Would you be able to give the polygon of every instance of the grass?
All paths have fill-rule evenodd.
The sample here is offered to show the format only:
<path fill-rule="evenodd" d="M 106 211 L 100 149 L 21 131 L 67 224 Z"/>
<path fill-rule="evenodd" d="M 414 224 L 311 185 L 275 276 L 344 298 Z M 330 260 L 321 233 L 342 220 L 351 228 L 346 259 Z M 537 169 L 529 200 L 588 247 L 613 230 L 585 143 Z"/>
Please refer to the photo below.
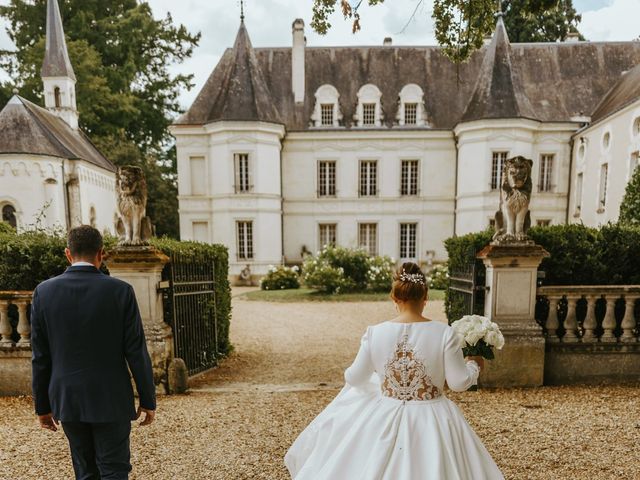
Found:
<path fill-rule="evenodd" d="M 260 301 L 290 303 L 297 302 L 320 301 L 360 302 L 367 301 L 389 301 L 389 293 L 385 292 L 367 292 L 336 294 L 332 294 L 320 293 L 310 289 L 304 288 L 297 289 L 268 291 L 258 290 L 249 292 L 241 295 L 241 298 L 251 301 Z M 444 300 L 444 290 L 431 290 L 429 293 L 429 299 L 435 301 L 440 300 Z"/>

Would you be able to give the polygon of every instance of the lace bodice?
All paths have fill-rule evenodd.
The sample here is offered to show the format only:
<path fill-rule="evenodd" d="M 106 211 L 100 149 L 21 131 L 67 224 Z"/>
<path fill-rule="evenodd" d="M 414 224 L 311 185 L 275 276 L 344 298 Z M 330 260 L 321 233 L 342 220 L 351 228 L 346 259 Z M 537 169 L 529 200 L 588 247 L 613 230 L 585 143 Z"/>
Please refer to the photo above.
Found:
<path fill-rule="evenodd" d="M 397 345 L 392 358 L 385 364 L 384 373 L 384 379 L 381 386 L 383 395 L 389 397 L 407 401 L 420 400 L 430 400 L 441 396 L 440 390 L 433 383 L 423 360 L 417 357 L 415 349 L 408 341 L 408 335 L 404 334 L 401 341 Z"/>
<path fill-rule="evenodd" d="M 345 372 L 345 379 L 348 384 L 355 386 L 369 384 L 374 372 L 378 378 L 377 383 L 383 396 L 404 401 L 425 401 L 442 397 L 445 381 L 452 390 L 459 391 L 465 390 L 476 383 L 479 371 L 478 366 L 473 362 L 465 363 L 459 340 L 452 328 L 443 323 L 433 321 L 407 324 L 385 322 L 375 326 L 369 327 L 362 338 L 360 349 L 353 363 Z"/>

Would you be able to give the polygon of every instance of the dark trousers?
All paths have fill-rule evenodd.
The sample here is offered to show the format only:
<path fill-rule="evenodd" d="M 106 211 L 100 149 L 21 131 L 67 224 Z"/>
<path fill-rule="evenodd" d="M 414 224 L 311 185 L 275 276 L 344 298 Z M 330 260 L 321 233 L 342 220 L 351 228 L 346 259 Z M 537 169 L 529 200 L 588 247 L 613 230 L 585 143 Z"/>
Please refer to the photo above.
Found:
<path fill-rule="evenodd" d="M 63 422 L 62 425 L 69 442 L 76 480 L 127 480 L 131 470 L 130 459 L 130 443 L 129 439 L 131 428 L 131 423 L 127 421 L 115 423 L 97 423 Z"/>

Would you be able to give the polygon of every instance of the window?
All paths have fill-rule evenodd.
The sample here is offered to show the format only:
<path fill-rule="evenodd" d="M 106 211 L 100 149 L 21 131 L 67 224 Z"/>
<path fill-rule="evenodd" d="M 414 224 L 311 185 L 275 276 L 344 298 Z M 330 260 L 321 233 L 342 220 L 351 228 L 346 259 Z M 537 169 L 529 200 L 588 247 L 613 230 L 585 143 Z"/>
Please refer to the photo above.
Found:
<path fill-rule="evenodd" d="M 367 103 L 363 105 L 363 120 L 362 122 L 364 126 L 376 126 L 376 114 L 375 116 L 376 108 L 376 103 Z"/>
<path fill-rule="evenodd" d="M 328 245 L 336 245 L 336 238 L 337 224 L 319 224 L 319 247 L 322 248 Z"/>
<path fill-rule="evenodd" d="M 13 227 L 13 228 L 17 228 L 16 208 L 11 204 L 7 204 L 2 207 L 2 221 L 7 223 Z"/>
<path fill-rule="evenodd" d="M 549 219 L 538 219 L 536 222 L 537 226 L 548 226 L 551 224 L 551 220 Z"/>
<path fill-rule="evenodd" d="M 359 247 L 365 249 L 369 255 L 373 256 L 377 255 L 377 224 L 373 223 L 360 223 L 359 226 Z"/>
<path fill-rule="evenodd" d="M 421 87 L 416 84 L 407 84 L 401 89 L 399 96 L 399 106 L 396 118 L 400 126 L 425 126 L 425 114 L 424 93 Z"/>
<path fill-rule="evenodd" d="M 192 239 L 197 242 L 207 243 L 209 240 L 209 227 L 208 222 L 197 221 L 192 223 L 193 234 Z"/>
<path fill-rule="evenodd" d="M 632 127 L 632 133 L 634 137 L 636 136 L 640 136 L 640 117 L 636 117 L 633 122 Z"/>
<path fill-rule="evenodd" d="M 401 196 L 413 196 L 418 194 L 418 160 L 403 160 L 401 164 Z"/>
<path fill-rule="evenodd" d="M 605 132 L 602 138 L 602 147 L 604 150 L 608 150 L 610 146 L 611 140 L 611 136 L 610 132 Z"/>
<path fill-rule="evenodd" d="M 417 115 L 418 103 L 406 103 L 404 106 L 404 121 L 405 125 L 417 125 Z"/>
<path fill-rule="evenodd" d="M 327 196 L 331 197 L 336 195 L 336 161 L 319 161 L 318 180 L 318 196 L 323 197 Z"/>
<path fill-rule="evenodd" d="M 54 99 L 56 109 L 61 107 L 61 92 L 59 87 L 55 87 L 54 90 Z"/>
<path fill-rule="evenodd" d="M 334 126 L 334 104 L 321 104 L 321 126 Z"/>
<path fill-rule="evenodd" d="M 96 225 L 96 211 L 94 206 L 91 206 L 90 209 L 89 218 L 89 222 L 90 226 L 94 227 L 95 229 Z"/>
<path fill-rule="evenodd" d="M 400 259 L 416 259 L 417 257 L 416 245 L 417 223 L 402 223 L 400 226 Z"/>
<path fill-rule="evenodd" d="M 630 156 L 630 160 L 628 176 L 628 180 L 632 180 L 631 179 L 635 172 L 638 166 L 640 166 L 640 151 L 635 151 L 637 152 L 632 152 Z"/>
<path fill-rule="evenodd" d="M 581 210 L 582 193 L 583 187 L 583 172 L 577 174 L 576 182 L 575 203 L 575 208 L 576 214 L 580 215 L 579 214 Z"/>
<path fill-rule="evenodd" d="M 553 187 L 552 186 L 553 166 L 555 155 L 553 154 L 543 154 L 540 158 L 539 187 L 538 188 L 539 192 L 551 192 Z"/>
<path fill-rule="evenodd" d="M 360 164 L 360 191 L 359 189 L 360 196 L 377 196 L 377 161 L 361 161 Z"/>
<path fill-rule="evenodd" d="M 599 196 L 599 200 L 598 211 L 599 213 L 603 212 L 606 205 L 607 195 L 608 168 L 608 164 L 604 163 L 601 167 L 600 175 Z"/>
<path fill-rule="evenodd" d="M 253 221 L 237 221 L 237 256 L 238 260 L 248 260 L 253 259 L 254 254 L 253 249 Z"/>
<path fill-rule="evenodd" d="M 190 163 L 191 194 L 192 195 L 205 195 L 207 188 L 207 180 L 205 172 L 205 161 L 204 157 L 190 157 L 189 161 Z"/>
<path fill-rule="evenodd" d="M 499 188 L 501 182 L 502 170 L 504 163 L 506 160 L 509 152 L 493 152 L 492 157 L 491 185 L 491 189 L 495 190 Z"/>
<path fill-rule="evenodd" d="M 249 192 L 253 189 L 250 183 L 249 158 L 249 155 L 244 153 L 234 154 L 235 174 L 235 193 L 244 193 Z"/>
<path fill-rule="evenodd" d="M 326 84 L 319 87 L 315 94 L 315 105 L 311 117 L 312 126 L 317 127 L 339 127 L 339 122 L 343 117 L 340 110 L 339 99 L 339 94 L 336 88 L 328 84 Z"/>

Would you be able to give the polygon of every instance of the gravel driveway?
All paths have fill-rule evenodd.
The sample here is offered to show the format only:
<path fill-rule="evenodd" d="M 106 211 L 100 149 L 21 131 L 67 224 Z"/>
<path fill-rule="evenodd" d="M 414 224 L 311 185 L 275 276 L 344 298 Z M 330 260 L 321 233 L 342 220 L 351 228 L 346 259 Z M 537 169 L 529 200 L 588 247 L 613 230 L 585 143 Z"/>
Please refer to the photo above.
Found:
<path fill-rule="evenodd" d="M 284 453 L 300 431 L 330 400 L 341 386 L 343 372 L 354 356 L 365 326 L 390 318 L 394 312 L 390 303 L 319 303 L 291 304 L 252 302 L 235 298 L 233 304 L 232 340 L 236 350 L 219 368 L 194 379 L 189 395 L 160 398 L 157 422 L 148 428 L 133 428 L 132 445 L 134 470 L 131 479 L 263 479 L 276 480 L 289 478 L 282 464 Z M 639 479 L 640 457 L 637 440 L 640 435 L 640 385 L 614 387 L 559 387 L 530 390 L 485 390 L 449 395 L 461 408 L 509 479 Z M 30 398 L 0 398 L 0 480 L 73 478 L 64 434 L 40 431 L 35 424 Z M 429 308 L 429 317 L 443 320 L 442 305 L 434 303 Z"/>

